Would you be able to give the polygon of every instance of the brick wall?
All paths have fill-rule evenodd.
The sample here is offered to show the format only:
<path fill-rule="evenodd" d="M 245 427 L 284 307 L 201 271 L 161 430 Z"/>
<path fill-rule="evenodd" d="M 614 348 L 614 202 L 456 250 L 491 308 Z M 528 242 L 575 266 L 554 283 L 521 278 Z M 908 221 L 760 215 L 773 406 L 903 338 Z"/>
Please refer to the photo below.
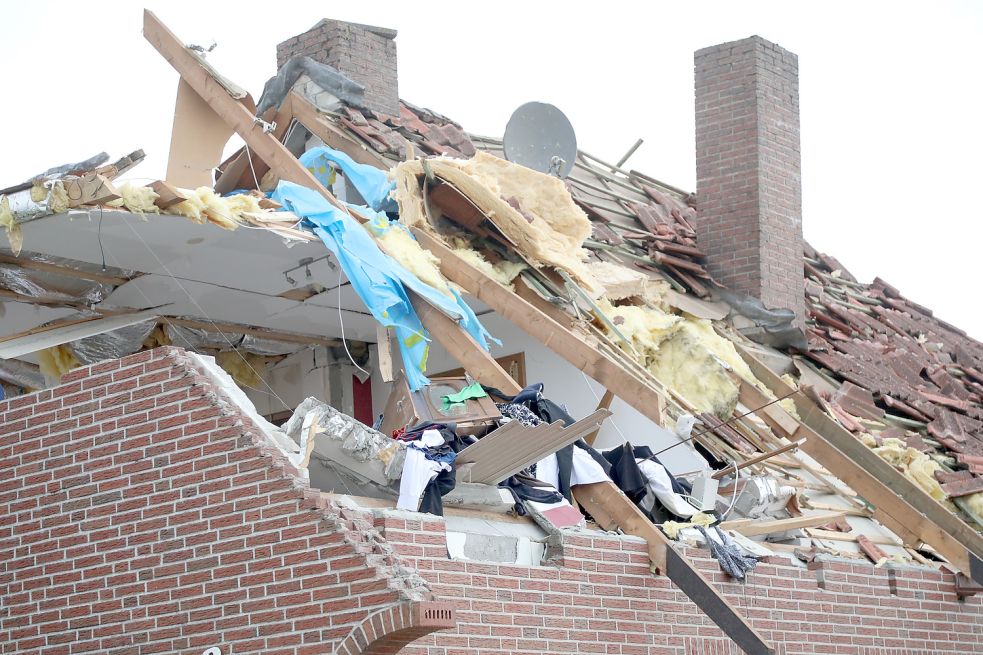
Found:
<path fill-rule="evenodd" d="M 324 19 L 308 31 L 287 40 L 277 45 L 277 66 L 282 66 L 291 56 L 306 55 L 315 60 L 332 66 L 366 87 L 365 98 L 369 107 L 376 111 L 395 116 L 399 116 L 397 67 L 396 30 L 328 19 Z"/>
<path fill-rule="evenodd" d="M 737 654 L 741 653 L 668 579 L 649 574 L 646 544 L 638 538 L 609 535 L 566 535 L 562 546 L 549 548 L 552 566 L 532 567 L 448 560 L 442 519 L 389 511 L 376 512 L 375 526 L 403 558 L 414 565 L 439 597 L 456 601 L 458 628 L 422 638 L 401 651 L 406 655 L 586 653 L 641 655 Z M 781 557 L 761 562 L 744 584 L 729 580 L 705 550 L 687 549 L 687 553 L 765 637 L 772 640 L 781 655 L 813 654 L 888 655 L 965 654 L 983 652 L 983 598 L 957 599 L 952 574 L 908 567 L 893 570 L 840 560 L 814 563 L 811 569 L 794 566 Z"/>
<path fill-rule="evenodd" d="M 798 62 L 795 54 L 756 36 L 696 51 L 695 60 L 697 190 L 699 215 L 695 226 L 712 275 L 727 286 L 755 297 L 771 308 L 791 308 L 802 321 L 804 276 L 802 256 L 800 134 L 798 90 Z"/>
<path fill-rule="evenodd" d="M 330 504 L 313 492 L 279 453 L 180 349 L 163 348 L 69 372 L 61 386 L 0 403 L 0 653 L 200 653 L 210 646 L 220 646 L 223 653 L 324 654 L 347 638 L 365 642 L 417 619 L 413 612 L 431 598 L 424 582 L 404 567 L 363 516 Z M 357 627 L 369 614 L 393 610 L 386 625 Z M 412 637 L 427 627 L 409 626 Z"/>
<path fill-rule="evenodd" d="M 550 565 L 530 567 L 448 560 L 443 519 L 391 510 L 370 513 L 339 506 L 312 492 L 298 474 L 181 349 L 162 348 L 72 371 L 60 387 L 0 402 L 0 653 L 199 654 L 212 645 L 226 654 L 405 653 L 409 655 L 490 655 L 501 653 L 735 654 L 734 646 L 665 578 L 649 574 L 645 543 L 632 537 L 571 533 L 549 548 Z M 925 570 L 877 569 L 866 563 L 825 562 L 807 570 L 779 561 L 761 563 L 745 585 L 728 581 L 704 551 L 688 551 L 728 597 L 782 653 L 914 654 L 983 652 L 983 603 L 979 597 L 958 601 L 952 575 Z M 456 623 L 457 629 L 428 634 Z"/>

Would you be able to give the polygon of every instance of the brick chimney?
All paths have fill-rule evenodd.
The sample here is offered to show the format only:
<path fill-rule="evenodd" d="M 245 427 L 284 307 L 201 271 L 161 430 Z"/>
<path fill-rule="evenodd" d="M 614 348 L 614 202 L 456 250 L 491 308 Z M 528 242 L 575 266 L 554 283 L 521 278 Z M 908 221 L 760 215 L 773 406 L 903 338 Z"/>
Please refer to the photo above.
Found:
<path fill-rule="evenodd" d="M 323 19 L 308 31 L 287 40 L 277 45 L 277 64 L 278 68 L 293 56 L 306 55 L 317 61 L 334 67 L 350 78 L 366 87 L 365 98 L 367 105 L 376 112 L 399 116 L 397 73 L 396 30 L 329 19 Z"/>
<path fill-rule="evenodd" d="M 698 50 L 695 54 L 695 90 L 697 190 L 699 213 L 695 226 L 712 275 L 729 288 L 757 298 L 767 307 L 792 309 L 801 325 L 804 309 L 804 290 L 801 194 L 800 135 L 797 56 L 759 36 Z"/>

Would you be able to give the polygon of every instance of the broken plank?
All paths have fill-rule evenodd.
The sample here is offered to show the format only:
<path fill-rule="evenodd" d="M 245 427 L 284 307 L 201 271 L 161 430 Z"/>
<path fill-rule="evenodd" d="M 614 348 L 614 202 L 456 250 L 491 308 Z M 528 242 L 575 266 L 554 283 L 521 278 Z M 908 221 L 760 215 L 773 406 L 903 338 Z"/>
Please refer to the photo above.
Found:
<path fill-rule="evenodd" d="M 381 324 L 377 324 L 376 329 L 377 343 L 376 341 L 377 353 L 377 364 L 380 376 L 384 382 L 391 383 L 394 379 L 394 372 L 392 352 L 388 329 Z"/>
<path fill-rule="evenodd" d="M 607 389 L 598 404 L 596 409 L 609 409 L 615 395 Z M 584 441 L 589 445 L 593 446 L 595 440 L 600 430 L 600 424 L 597 429 L 584 436 Z"/>
<path fill-rule="evenodd" d="M 154 203 L 159 209 L 166 209 L 174 205 L 187 200 L 188 196 L 184 192 L 168 183 L 160 180 L 154 182 L 150 185 L 152 189 L 158 196 Z"/>
<path fill-rule="evenodd" d="M 767 520 L 753 520 L 749 521 L 745 519 L 734 521 L 726 521 L 720 524 L 720 528 L 733 530 L 745 536 L 754 536 L 778 533 L 796 529 L 807 528 L 823 525 L 843 516 L 847 513 L 839 510 L 839 512 L 824 512 L 785 519 Z"/>
<path fill-rule="evenodd" d="M 69 207 L 76 207 L 84 205 L 95 205 L 104 204 L 122 198 L 111 181 L 105 176 L 94 173 L 90 173 L 81 177 L 75 178 L 67 178 L 62 181 L 69 200 Z"/>
<path fill-rule="evenodd" d="M 773 450 L 757 455 L 737 464 L 736 470 L 740 470 L 749 466 L 757 464 L 782 453 L 798 448 L 805 439 L 790 443 Z M 735 467 L 729 467 L 714 474 L 712 478 L 718 480 L 727 475 L 735 472 Z"/>

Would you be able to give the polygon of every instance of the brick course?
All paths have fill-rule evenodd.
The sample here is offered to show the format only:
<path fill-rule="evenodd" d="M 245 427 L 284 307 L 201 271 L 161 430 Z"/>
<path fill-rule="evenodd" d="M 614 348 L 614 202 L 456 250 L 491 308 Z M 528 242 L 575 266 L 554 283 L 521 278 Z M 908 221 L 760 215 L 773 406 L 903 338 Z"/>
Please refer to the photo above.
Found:
<path fill-rule="evenodd" d="M 317 61 L 334 67 L 365 87 L 365 99 L 369 107 L 378 112 L 394 116 L 399 116 L 399 103 L 397 69 L 396 30 L 328 19 L 324 19 L 308 31 L 277 44 L 277 67 L 281 66 L 293 56 L 306 55 Z"/>
<path fill-rule="evenodd" d="M 769 308 L 792 308 L 801 323 L 804 311 L 803 288 L 800 130 L 798 88 L 798 64 L 796 55 L 758 36 L 696 51 L 695 58 L 696 142 L 698 218 L 695 222 L 699 243 L 707 256 L 708 269 L 713 276 L 728 287 L 760 299 Z"/>

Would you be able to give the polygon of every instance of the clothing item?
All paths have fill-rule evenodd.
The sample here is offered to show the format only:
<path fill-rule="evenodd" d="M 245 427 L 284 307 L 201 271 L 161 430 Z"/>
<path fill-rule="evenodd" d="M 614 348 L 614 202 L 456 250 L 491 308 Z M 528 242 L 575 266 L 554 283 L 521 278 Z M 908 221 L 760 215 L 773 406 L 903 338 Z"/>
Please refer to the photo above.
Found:
<path fill-rule="evenodd" d="M 479 383 L 475 382 L 465 387 L 457 393 L 446 395 L 442 397 L 445 408 L 455 404 L 459 404 L 471 399 L 487 397 L 487 394 Z"/>
<path fill-rule="evenodd" d="M 541 424 L 542 420 L 532 412 L 529 408 L 524 405 L 510 402 L 497 405 L 497 407 L 502 414 L 504 418 L 517 421 L 524 426 L 531 427 Z"/>
<path fill-rule="evenodd" d="M 746 573 L 754 568 L 758 562 L 756 558 L 746 551 L 717 526 L 713 528 L 718 541 L 714 539 L 705 527 L 696 526 L 703 536 L 713 556 L 718 562 L 722 570 L 735 579 L 744 580 Z"/>
<path fill-rule="evenodd" d="M 626 495 L 633 502 L 637 504 L 643 499 L 647 491 L 647 481 L 635 459 L 634 451 L 630 443 L 625 443 L 624 445 L 604 452 L 603 456 L 612 465 L 609 474 L 611 479 Z"/>
<path fill-rule="evenodd" d="M 400 486 L 400 492 L 397 504 L 398 509 L 418 511 L 422 495 L 429 484 L 441 471 L 452 469 L 450 464 L 428 460 L 423 450 L 416 448 L 410 447 L 406 449 Z"/>
<path fill-rule="evenodd" d="M 673 489 L 672 479 L 662 464 L 655 461 L 646 459 L 638 459 L 637 463 L 638 467 L 647 480 L 647 488 L 648 494 L 642 499 L 641 507 L 647 511 L 652 512 L 656 500 L 671 513 L 683 519 L 687 519 L 697 514 L 699 510 L 691 505 Z"/>
<path fill-rule="evenodd" d="M 442 497 L 455 488 L 456 484 L 456 474 L 453 468 L 441 470 L 429 483 L 425 489 L 421 499 L 418 511 L 439 516 L 443 516 Z"/>

